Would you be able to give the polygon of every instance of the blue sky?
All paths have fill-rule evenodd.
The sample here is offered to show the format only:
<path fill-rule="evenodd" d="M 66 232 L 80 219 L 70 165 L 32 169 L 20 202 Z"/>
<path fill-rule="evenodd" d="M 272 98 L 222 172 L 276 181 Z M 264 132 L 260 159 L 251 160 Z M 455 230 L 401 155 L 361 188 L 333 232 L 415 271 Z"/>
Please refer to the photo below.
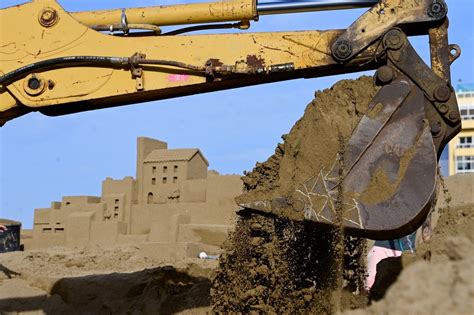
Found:
<path fill-rule="evenodd" d="M 357 77 L 360 73 L 305 80 L 304 79 L 204 94 L 58 117 L 48 117 L 35 113 L 26 115 L 8 123 L 0 129 L 0 217 L 21 220 L 27 229 L 32 226 L 34 208 L 49 207 L 51 201 L 59 200 L 66 195 L 100 195 L 101 181 L 107 177 L 120 178 L 135 175 L 135 147 L 137 136 L 145 136 L 167 141 L 171 148 L 190 147 L 199 147 L 210 162 L 210 168 L 220 172 L 241 174 L 243 170 L 251 169 L 257 161 L 262 161 L 272 154 L 282 134 L 287 133 L 296 120 L 300 118 L 306 105 L 312 100 L 315 90 L 327 88 L 340 79 Z M 473 44 L 474 40 L 474 23 L 472 17 L 474 6 L 473 0 L 448 0 L 450 21 L 450 42 L 459 44 L 462 48 L 462 56 L 452 67 L 452 81 L 474 82 Z M 273 16 L 261 16 L 259 23 L 253 23 L 249 32 L 345 28 L 365 10 L 340 11 Z M 109 1 L 85 1 L 61 0 L 61 4 L 69 11 L 88 10 L 177 3 L 185 1 Z M 411 40 L 423 57 L 428 61 L 427 36 Z M 26 1 L 0 0 L 0 8 Z"/>

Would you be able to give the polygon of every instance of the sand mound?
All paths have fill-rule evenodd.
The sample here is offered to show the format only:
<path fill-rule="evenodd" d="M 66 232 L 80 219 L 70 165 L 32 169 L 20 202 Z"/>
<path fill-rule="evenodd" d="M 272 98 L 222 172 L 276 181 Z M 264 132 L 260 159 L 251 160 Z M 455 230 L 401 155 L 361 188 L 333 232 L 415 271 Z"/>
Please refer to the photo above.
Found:
<path fill-rule="evenodd" d="M 110 272 L 135 271 L 153 267 L 159 265 L 159 261 L 153 260 L 139 255 L 139 248 L 132 245 L 120 245 L 107 248 L 98 247 L 77 248 L 55 247 L 42 250 L 36 250 L 24 252 L 13 252 L 1 256 L 0 262 L 6 266 L 12 266 L 14 269 L 19 270 L 24 274 L 39 274 L 56 278 L 64 276 L 78 276 L 87 275 L 96 272 Z"/>
<path fill-rule="evenodd" d="M 55 314 L 59 313 L 72 314 L 148 314 L 196 311 L 208 309 L 210 304 L 210 276 L 212 265 L 206 266 L 206 262 L 195 261 L 202 266 L 192 264 L 178 267 L 160 266 L 158 262 L 137 255 L 137 248 L 130 246 L 118 246 L 107 249 L 101 248 L 69 249 L 65 248 L 54 248 L 40 251 L 7 253 L 0 255 L 0 312 L 29 312 L 34 311 Z"/>
<path fill-rule="evenodd" d="M 403 269 L 396 282 L 388 289 L 387 293 L 383 299 L 374 303 L 367 309 L 350 312 L 347 314 L 398 314 L 402 315 L 409 314 L 472 314 L 474 306 L 474 206 L 466 205 L 462 206 L 443 209 L 434 235 L 430 242 L 419 245 L 415 256 L 407 255 L 401 259 L 400 263 Z"/>

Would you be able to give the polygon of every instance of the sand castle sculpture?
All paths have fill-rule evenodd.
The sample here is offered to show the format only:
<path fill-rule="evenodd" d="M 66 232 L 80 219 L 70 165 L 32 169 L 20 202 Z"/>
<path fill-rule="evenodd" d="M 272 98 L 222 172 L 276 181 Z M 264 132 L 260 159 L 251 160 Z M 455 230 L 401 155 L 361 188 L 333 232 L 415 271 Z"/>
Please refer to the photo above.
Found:
<path fill-rule="evenodd" d="M 102 183 L 102 193 L 100 197 L 88 196 L 73 196 L 63 197 L 61 202 L 52 202 L 50 208 L 35 209 L 33 233 L 29 248 L 38 248 L 56 246 L 79 246 L 98 245 L 107 246 L 126 243 L 138 244 L 143 253 L 170 261 L 181 260 L 187 257 L 196 257 L 201 250 L 212 254 L 217 253 L 219 245 L 225 240 L 227 233 L 232 226 L 236 207 L 233 198 L 242 192 L 242 184 L 238 175 L 220 175 L 214 171 L 208 171 L 208 162 L 199 149 L 167 149 L 167 143 L 150 138 L 140 137 L 137 141 L 137 155 L 136 178 L 128 177 L 118 180 L 107 178 Z"/>

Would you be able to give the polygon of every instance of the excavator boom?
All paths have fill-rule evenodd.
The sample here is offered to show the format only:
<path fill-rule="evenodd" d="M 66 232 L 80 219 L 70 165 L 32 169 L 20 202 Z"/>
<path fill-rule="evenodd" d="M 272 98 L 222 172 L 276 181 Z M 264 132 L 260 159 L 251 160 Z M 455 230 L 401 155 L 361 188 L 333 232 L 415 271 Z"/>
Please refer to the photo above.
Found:
<path fill-rule="evenodd" d="M 239 203 L 243 208 L 270 213 L 331 224 L 337 220 L 332 201 L 342 193 L 346 201 L 342 222 L 349 233 L 375 238 L 404 235 L 419 226 L 426 215 L 435 194 L 437 161 L 444 146 L 460 130 L 460 116 L 450 80 L 450 65 L 460 54 L 460 48 L 447 42 L 447 4 L 442 0 L 365 0 L 258 3 L 254 0 L 242 0 L 102 11 L 66 12 L 55 0 L 37 0 L 29 3 L 0 10 L 1 28 L 7 30 L 0 39 L 0 125 L 21 115 L 36 111 L 52 116 L 161 99 L 299 78 L 308 78 L 377 69 L 375 77 L 381 88 L 348 142 L 344 156 L 336 156 L 334 168 L 309 175 L 291 194 L 266 200 L 248 200 Z M 261 15 L 356 8 L 369 7 L 368 11 L 345 30 L 189 35 L 190 31 L 229 28 L 248 29 Z M 430 35 L 431 67 L 427 66 L 409 43 L 407 36 Z M 380 178 L 387 180 L 391 192 L 378 201 L 369 196 Z M 160 28 L 164 26 L 194 24 L 164 34 Z M 312 197 L 316 195 L 325 197 L 328 202 L 316 208 Z"/>

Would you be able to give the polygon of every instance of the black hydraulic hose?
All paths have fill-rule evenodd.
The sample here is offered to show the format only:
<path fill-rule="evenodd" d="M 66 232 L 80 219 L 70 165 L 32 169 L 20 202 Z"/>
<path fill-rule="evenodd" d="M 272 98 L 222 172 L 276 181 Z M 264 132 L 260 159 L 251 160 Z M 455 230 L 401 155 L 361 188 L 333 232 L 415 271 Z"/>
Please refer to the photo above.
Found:
<path fill-rule="evenodd" d="M 15 81 L 28 74 L 38 70 L 43 70 L 51 68 L 79 66 L 89 66 L 94 65 L 98 66 L 117 65 L 125 66 L 129 64 L 129 58 L 117 57 L 88 56 L 71 56 L 69 57 L 62 57 L 45 60 L 30 64 L 14 70 L 0 77 L 0 85 L 6 85 Z"/>
<path fill-rule="evenodd" d="M 14 70 L 0 77 L 0 86 L 5 86 L 37 70 L 44 70 L 63 67 L 88 66 L 95 66 L 99 67 L 103 66 L 120 67 L 124 68 L 146 64 L 170 66 L 201 72 L 205 72 L 205 67 L 195 66 L 177 61 L 167 60 L 150 59 L 131 57 L 114 57 L 92 56 L 70 56 L 68 57 L 63 57 L 50 59 L 30 64 Z"/>

